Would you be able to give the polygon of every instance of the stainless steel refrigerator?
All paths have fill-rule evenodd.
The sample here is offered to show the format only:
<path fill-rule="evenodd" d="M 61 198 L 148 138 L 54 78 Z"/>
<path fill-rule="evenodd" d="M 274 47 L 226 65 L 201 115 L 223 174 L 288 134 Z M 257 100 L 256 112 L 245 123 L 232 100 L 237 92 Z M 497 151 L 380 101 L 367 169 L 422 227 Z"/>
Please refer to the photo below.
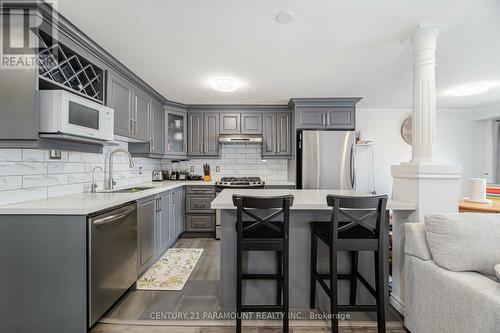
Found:
<path fill-rule="evenodd" d="M 354 131 L 328 131 L 304 130 L 298 133 L 297 153 L 297 175 L 299 187 L 303 189 L 355 189 L 355 133 Z"/>

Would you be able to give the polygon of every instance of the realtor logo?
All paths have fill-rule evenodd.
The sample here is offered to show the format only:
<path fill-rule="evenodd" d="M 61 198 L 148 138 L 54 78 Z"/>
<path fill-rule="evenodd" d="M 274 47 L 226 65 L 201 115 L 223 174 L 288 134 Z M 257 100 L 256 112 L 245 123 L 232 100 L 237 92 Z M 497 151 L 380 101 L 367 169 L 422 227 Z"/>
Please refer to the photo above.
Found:
<path fill-rule="evenodd" d="M 53 62 L 51 58 L 47 57 L 38 57 L 39 50 L 44 48 L 45 44 L 39 40 L 40 27 L 44 21 L 44 17 L 48 22 L 52 22 L 55 5 L 53 1 L 48 2 L 46 1 L 0 0 L 0 27 L 1 31 L 0 36 L 0 69 L 37 69 L 41 61 L 46 62 Z M 57 31 L 53 25 L 47 25 L 51 27 L 51 32 L 47 35 L 51 39 L 55 37 Z M 43 5 L 43 15 L 40 9 Z"/>

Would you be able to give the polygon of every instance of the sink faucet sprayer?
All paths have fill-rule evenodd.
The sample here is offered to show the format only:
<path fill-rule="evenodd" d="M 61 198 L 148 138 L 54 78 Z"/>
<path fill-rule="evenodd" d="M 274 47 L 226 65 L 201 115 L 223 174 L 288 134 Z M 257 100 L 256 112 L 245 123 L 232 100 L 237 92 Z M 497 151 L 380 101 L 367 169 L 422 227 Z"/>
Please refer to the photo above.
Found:
<path fill-rule="evenodd" d="M 107 189 L 111 191 L 116 183 L 113 179 L 113 158 L 115 154 L 120 152 L 124 153 L 128 156 L 129 160 L 129 164 L 130 168 L 134 168 L 134 164 L 131 156 L 129 152 L 125 150 L 120 148 L 115 150 L 111 152 L 109 159 L 108 176 Z"/>

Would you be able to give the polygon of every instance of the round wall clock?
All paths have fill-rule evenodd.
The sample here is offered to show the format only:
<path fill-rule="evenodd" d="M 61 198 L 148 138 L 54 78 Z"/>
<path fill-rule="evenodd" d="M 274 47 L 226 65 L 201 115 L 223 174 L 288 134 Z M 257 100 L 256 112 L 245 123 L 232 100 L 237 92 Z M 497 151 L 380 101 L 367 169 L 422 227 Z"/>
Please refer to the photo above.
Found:
<path fill-rule="evenodd" d="M 405 142 L 410 145 L 412 144 L 412 119 L 411 117 L 407 117 L 402 124 L 401 129 L 401 135 Z"/>

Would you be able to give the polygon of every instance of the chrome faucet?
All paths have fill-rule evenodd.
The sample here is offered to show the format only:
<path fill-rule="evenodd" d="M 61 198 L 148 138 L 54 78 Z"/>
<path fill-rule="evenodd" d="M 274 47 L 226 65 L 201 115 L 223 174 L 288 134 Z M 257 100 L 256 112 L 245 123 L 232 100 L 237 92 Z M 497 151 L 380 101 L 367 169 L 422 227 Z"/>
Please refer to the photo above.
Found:
<path fill-rule="evenodd" d="M 124 153 L 128 156 L 129 160 L 129 164 L 130 168 L 134 168 L 134 164 L 131 156 L 129 152 L 125 150 L 120 148 L 115 150 L 111 152 L 109 159 L 108 175 L 107 188 L 108 190 L 112 190 L 114 186 L 116 183 L 113 179 L 113 158 L 115 154 L 120 152 Z"/>
<path fill-rule="evenodd" d="M 95 193 L 98 186 L 96 181 L 95 180 L 95 171 L 98 170 L 99 170 L 104 173 L 104 170 L 99 166 L 95 166 L 92 171 L 92 177 L 91 192 L 94 193 Z"/>

